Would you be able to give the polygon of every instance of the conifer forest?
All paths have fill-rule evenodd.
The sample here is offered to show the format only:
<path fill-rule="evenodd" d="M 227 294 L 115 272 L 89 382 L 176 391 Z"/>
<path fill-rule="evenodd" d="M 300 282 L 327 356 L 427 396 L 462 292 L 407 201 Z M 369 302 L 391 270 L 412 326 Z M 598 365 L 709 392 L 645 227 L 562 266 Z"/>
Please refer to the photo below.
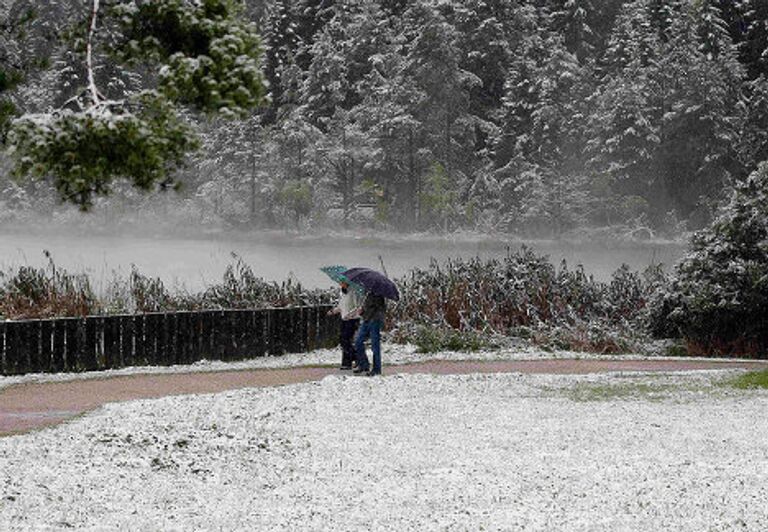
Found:
<path fill-rule="evenodd" d="M 0 8 L 0 132 L 5 148 L 0 165 L 0 219 L 44 223 L 74 216 L 71 207 L 97 210 L 114 223 L 126 223 L 136 216 L 171 212 L 176 222 L 243 228 L 370 227 L 398 232 L 479 230 L 548 238 L 599 230 L 672 237 L 707 226 L 730 195 L 768 156 L 768 7 L 764 0 L 248 0 L 205 0 L 181 17 L 182 0 L 169 1 L 152 13 L 151 2 L 104 0 L 95 3 L 81 0 L 5 0 Z M 114 147 L 109 170 L 83 151 L 107 140 Z M 97 125 L 86 139 L 75 132 L 84 120 Z M 119 141 L 110 136 L 116 116 L 121 123 Z M 223 65 L 242 61 L 238 71 L 224 73 Z M 210 64 L 197 64 L 196 53 L 214 57 Z M 62 154 L 80 151 L 68 167 Z"/>

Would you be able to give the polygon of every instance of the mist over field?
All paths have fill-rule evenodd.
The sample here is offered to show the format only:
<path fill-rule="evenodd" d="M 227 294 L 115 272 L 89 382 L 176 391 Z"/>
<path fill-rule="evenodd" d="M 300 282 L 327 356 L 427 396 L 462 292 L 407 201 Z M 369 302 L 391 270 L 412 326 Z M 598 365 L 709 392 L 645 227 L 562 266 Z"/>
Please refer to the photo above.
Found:
<path fill-rule="evenodd" d="M 414 267 L 427 267 L 432 259 L 442 262 L 450 258 L 502 258 L 510 251 L 517 251 L 523 243 L 516 241 L 496 240 L 477 236 L 448 240 L 428 236 L 384 239 L 367 237 L 355 238 L 347 236 L 298 236 L 259 233 L 247 235 L 237 234 L 195 238 L 120 236 L 84 236 L 0 234 L 0 270 L 22 265 L 45 266 L 48 261 L 42 250 L 49 251 L 56 265 L 72 271 L 89 273 L 96 285 L 109 279 L 113 271 L 126 274 L 134 264 L 143 275 L 158 277 L 169 285 L 179 284 L 191 290 L 197 290 L 220 280 L 225 267 L 234 261 L 233 253 L 244 260 L 256 274 L 268 281 L 282 282 L 290 277 L 310 288 L 331 287 L 330 279 L 318 269 L 322 266 L 336 264 L 381 269 L 380 255 L 390 276 L 401 277 Z M 627 244 L 615 248 L 607 245 L 548 241 L 531 241 L 524 243 L 537 252 L 548 255 L 556 266 L 564 259 L 571 270 L 582 263 L 586 273 L 604 281 L 624 263 L 636 271 L 661 263 L 668 267 L 683 255 L 683 245 L 672 243 Z"/>

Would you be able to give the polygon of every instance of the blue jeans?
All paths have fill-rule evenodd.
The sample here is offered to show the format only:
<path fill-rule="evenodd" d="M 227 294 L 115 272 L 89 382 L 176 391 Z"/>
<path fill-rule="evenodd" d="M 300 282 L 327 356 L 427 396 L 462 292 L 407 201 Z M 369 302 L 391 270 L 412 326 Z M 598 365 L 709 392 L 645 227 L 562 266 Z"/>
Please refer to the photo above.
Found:
<path fill-rule="evenodd" d="M 380 333 L 382 325 L 382 320 L 375 320 L 371 321 L 363 321 L 358 332 L 355 343 L 355 348 L 357 355 L 358 369 L 367 370 L 370 368 L 369 361 L 366 354 L 364 342 L 366 338 L 370 337 L 373 356 L 373 367 L 372 371 L 375 373 L 381 373 Z"/>

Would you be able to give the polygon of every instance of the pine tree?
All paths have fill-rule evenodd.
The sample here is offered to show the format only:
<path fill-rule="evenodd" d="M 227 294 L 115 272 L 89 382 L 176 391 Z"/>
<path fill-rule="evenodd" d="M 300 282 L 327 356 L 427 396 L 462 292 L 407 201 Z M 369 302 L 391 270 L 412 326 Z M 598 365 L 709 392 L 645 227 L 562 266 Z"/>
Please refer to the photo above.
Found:
<path fill-rule="evenodd" d="M 557 0 L 550 8 L 550 29 L 563 37 L 565 48 L 571 53 L 575 55 L 579 62 L 583 64 L 586 60 L 594 57 L 596 46 L 596 37 L 590 25 L 595 16 L 596 10 L 592 0 Z"/>
<path fill-rule="evenodd" d="M 768 248 L 765 244 L 768 238 L 768 165 L 763 163 L 746 181 L 737 185 L 733 197 L 720 211 L 716 219 L 710 226 L 694 235 L 691 242 L 691 250 L 676 267 L 675 275 L 668 290 L 654 306 L 654 327 L 662 331 L 671 325 L 688 341 L 690 354 L 756 355 L 768 349 L 768 328 L 763 317 L 768 313 Z"/>
<path fill-rule="evenodd" d="M 550 231 L 557 237 L 574 226 L 583 217 L 585 188 L 582 155 L 584 151 L 585 111 L 584 103 L 589 92 L 588 70 L 579 64 L 577 57 L 566 50 L 561 35 L 551 34 L 545 43 L 549 55 L 536 74 L 539 81 L 538 98 L 533 107 L 530 134 L 523 155 L 530 183 L 524 183 L 523 210 L 523 221 L 535 221 L 539 228 Z"/>
<path fill-rule="evenodd" d="M 428 136 L 427 143 L 436 162 L 440 162 L 448 173 L 455 176 L 464 169 L 465 162 L 471 159 L 468 149 L 472 149 L 473 143 L 458 142 L 462 138 L 472 134 L 468 117 L 469 99 L 469 90 L 480 82 L 475 76 L 460 68 L 460 53 L 457 32 L 440 14 L 427 4 L 419 3 L 409 8 L 405 16 L 409 23 L 411 34 L 406 48 L 405 65 L 406 72 L 427 96 L 417 107 L 416 113 L 425 125 Z"/>
<path fill-rule="evenodd" d="M 331 31 L 323 31 L 317 38 L 312 48 L 312 61 L 306 73 L 306 77 L 301 88 L 299 101 L 305 117 L 316 126 L 326 130 L 325 123 L 333 117 L 337 109 L 342 107 L 344 102 L 348 100 L 349 84 L 347 77 L 347 62 L 341 48 L 346 44 Z"/>
<path fill-rule="evenodd" d="M 300 68 L 305 71 L 309 69 L 310 64 L 317 55 L 313 49 L 316 39 L 332 15 L 332 9 L 335 3 L 335 0 L 300 0 L 295 2 L 296 20 L 296 34 L 299 40 L 299 43 L 295 59 Z"/>
<path fill-rule="evenodd" d="M 275 0 L 269 10 L 265 26 L 265 41 L 264 74 L 268 84 L 270 105 L 265 111 L 265 123 L 272 123 L 277 119 L 278 109 L 284 100 L 283 94 L 285 90 L 283 77 L 286 69 L 295 62 L 294 58 L 298 52 L 300 41 L 297 31 L 296 15 L 291 7 L 294 3 L 289 0 Z"/>
<path fill-rule="evenodd" d="M 370 161 L 372 181 L 382 188 L 384 200 L 392 206 L 392 219 L 401 227 L 415 227 L 419 219 L 420 177 L 429 163 L 426 156 L 424 124 L 417 115 L 418 106 L 428 97 L 406 72 L 406 61 L 400 50 L 399 39 L 393 34 L 392 44 L 384 48 L 372 58 L 373 67 L 360 86 L 363 101 L 352 109 L 356 120 L 374 143 Z"/>
<path fill-rule="evenodd" d="M 747 67 L 750 79 L 755 79 L 761 75 L 768 78 L 768 2 L 761 0 L 742 0 L 741 4 L 746 28 L 746 33 L 740 45 L 740 59 Z"/>
<path fill-rule="evenodd" d="M 722 27 L 722 22 L 712 20 L 718 13 L 705 7 L 682 7 L 674 3 L 660 8 L 655 2 L 626 4 L 610 47 L 603 80 L 595 98 L 597 112 L 593 115 L 589 145 L 595 169 L 610 176 L 620 193 L 642 196 L 653 207 L 656 220 L 672 208 L 685 218 L 694 214 L 705 215 L 702 201 L 716 196 L 722 186 L 741 173 L 734 148 L 738 144 L 739 106 L 742 70 L 736 59 L 735 47 L 726 31 L 706 32 L 708 43 L 702 39 L 701 27 Z M 657 19 L 663 21 L 663 26 L 654 25 Z"/>
<path fill-rule="evenodd" d="M 178 117 L 175 103 L 182 102 L 202 111 L 232 116 L 240 115 L 260 104 L 264 90 L 258 67 L 260 52 L 259 40 L 252 25 L 238 18 L 241 6 L 234 0 L 209 0 L 203 4 L 188 3 L 184 0 L 166 0 L 162 2 L 143 2 L 139 0 L 103 7 L 99 0 L 92 0 L 86 13 L 82 39 L 85 50 L 85 87 L 62 108 L 48 113 L 26 114 L 14 121 L 8 139 L 17 174 L 51 179 L 61 198 L 88 210 L 94 197 L 108 194 L 114 181 L 123 178 L 142 190 L 178 185 L 173 174 L 197 146 L 197 140 L 188 124 Z M 157 90 L 130 92 L 118 101 L 106 95 L 99 86 L 96 71 L 97 49 L 101 42 L 98 30 L 100 22 L 110 29 L 116 55 L 126 60 L 143 60 L 150 64 L 159 61 Z"/>
<path fill-rule="evenodd" d="M 749 169 L 756 168 L 757 164 L 763 161 L 768 161 L 768 81 L 766 77 L 761 76 L 756 79 L 747 83 L 746 88 L 746 119 L 744 123 L 739 149 L 741 160 L 745 167 Z"/>

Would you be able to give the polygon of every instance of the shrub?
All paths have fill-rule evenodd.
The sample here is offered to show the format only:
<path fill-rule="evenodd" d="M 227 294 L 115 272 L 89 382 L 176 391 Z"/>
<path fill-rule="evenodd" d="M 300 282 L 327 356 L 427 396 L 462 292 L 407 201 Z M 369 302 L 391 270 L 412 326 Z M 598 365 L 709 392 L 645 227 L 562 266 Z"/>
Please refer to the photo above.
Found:
<path fill-rule="evenodd" d="M 128 279 L 115 275 L 105 285 L 102 297 L 97 297 L 86 274 L 72 274 L 56 266 L 50 254 L 45 252 L 48 262 L 47 268 L 22 267 L 0 272 L 0 316 L 10 319 L 21 319 L 82 316 L 98 314 L 141 313 L 185 310 L 262 308 L 327 304 L 333 302 L 334 292 L 327 290 L 307 290 L 298 283 L 289 280 L 282 283 L 269 282 L 256 276 L 248 265 L 233 253 L 235 263 L 228 266 L 221 282 L 210 286 L 198 293 L 189 293 L 183 287 L 169 290 L 161 279 L 148 277 L 140 273 L 134 265 Z"/>
<path fill-rule="evenodd" d="M 472 331 L 459 331 L 445 326 L 441 327 L 419 324 L 404 324 L 393 331 L 392 339 L 399 343 L 410 343 L 416 346 L 419 353 L 434 353 L 444 351 L 467 352 L 479 351 L 485 349 L 494 349 L 500 347 L 497 343 L 492 341 L 491 337 Z"/>
<path fill-rule="evenodd" d="M 743 183 L 738 185 L 732 198 L 710 227 L 695 234 L 691 243 L 691 250 L 678 264 L 670 286 L 656 298 L 651 327 L 658 336 L 680 334 L 687 341 L 689 353 L 696 355 L 718 355 L 765 356 L 768 343 L 768 162 L 763 164 Z"/>
<path fill-rule="evenodd" d="M 462 331 L 470 330 L 502 334 L 522 328 L 537 329 L 547 326 L 569 326 L 598 319 L 606 323 L 624 327 L 628 323 L 640 323 L 656 279 L 651 276 L 641 276 L 624 267 L 615 273 L 609 284 L 599 282 L 586 275 L 581 267 L 570 271 L 564 262 L 558 270 L 543 256 L 539 256 L 524 246 L 519 252 L 510 253 L 503 259 L 483 260 L 479 258 L 450 260 L 441 265 L 434 260 L 427 269 L 415 269 L 399 281 L 401 300 L 393 309 L 394 320 L 450 327 Z"/>
<path fill-rule="evenodd" d="M 82 316 L 99 313 L 100 305 L 91 287 L 89 279 L 84 275 L 74 275 L 56 267 L 49 253 L 44 252 L 49 261 L 47 267 L 39 268 L 24 266 L 9 272 L 0 272 L 0 316 L 10 319 L 31 319 L 58 316 Z"/>

